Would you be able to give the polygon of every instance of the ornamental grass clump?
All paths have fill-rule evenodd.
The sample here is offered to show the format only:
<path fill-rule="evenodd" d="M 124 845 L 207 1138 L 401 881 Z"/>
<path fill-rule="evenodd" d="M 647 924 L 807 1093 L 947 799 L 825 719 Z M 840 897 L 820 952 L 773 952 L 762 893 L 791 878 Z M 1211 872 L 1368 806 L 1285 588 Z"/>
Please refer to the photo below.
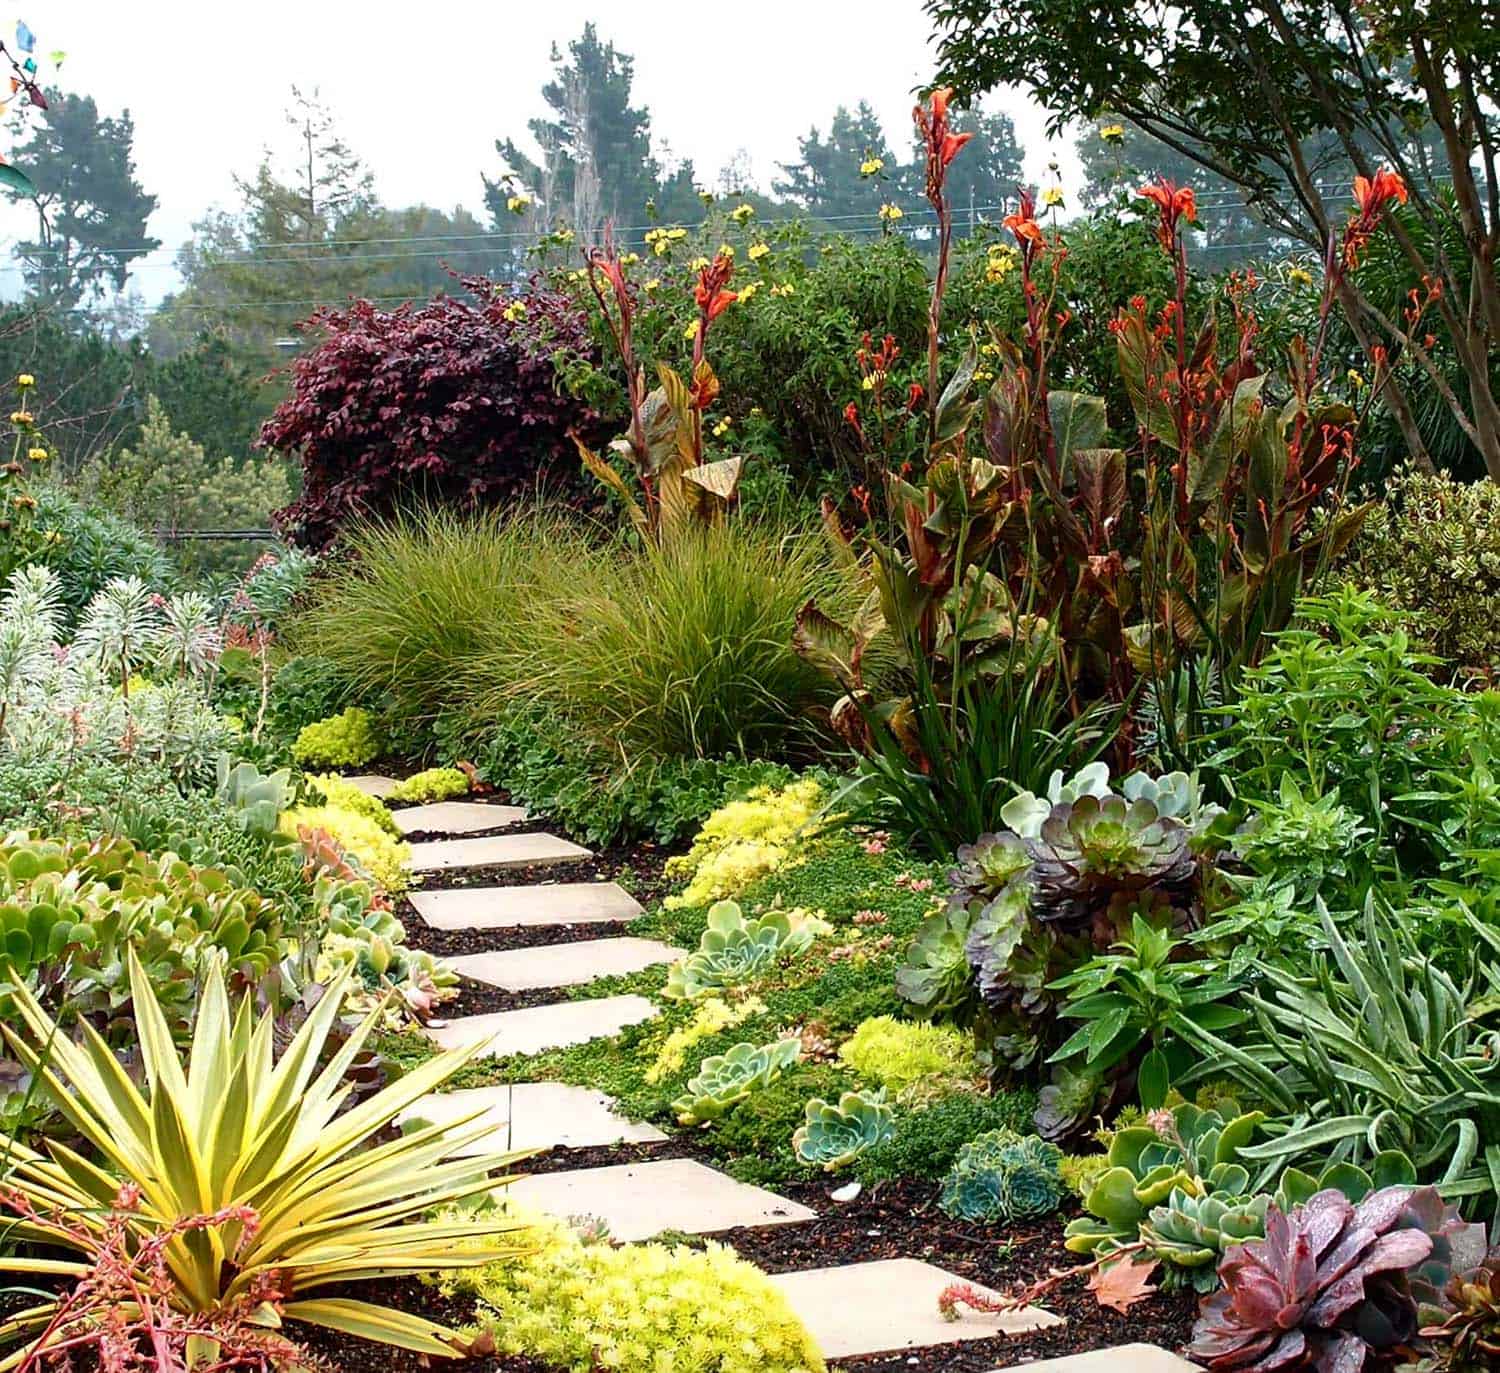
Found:
<path fill-rule="evenodd" d="M 380 1019 L 378 1006 L 335 1045 L 333 1032 L 346 1003 L 348 975 L 334 979 L 278 1056 L 275 1017 L 257 1012 L 252 995 L 232 1007 L 217 962 L 207 968 L 187 1059 L 180 1057 L 150 978 L 132 953 L 128 972 L 145 1085 L 138 1088 L 86 1021 L 75 1043 L 24 988 L 12 989 L 14 1012 L 0 1026 L 11 1048 L 87 1146 L 87 1155 L 53 1139 L 40 1152 L 15 1139 L 7 1140 L 9 1198 L 0 1197 L 17 1219 L 5 1228 L 11 1251 L 0 1257 L 2 1272 L 62 1279 L 85 1279 L 111 1227 L 124 1224 L 132 1247 L 162 1238 L 173 1286 L 163 1299 L 189 1316 L 238 1311 L 257 1329 L 297 1320 L 437 1357 L 451 1357 L 465 1347 L 457 1333 L 428 1319 L 354 1296 L 321 1295 L 321 1288 L 503 1261 L 518 1252 L 503 1218 L 449 1222 L 421 1219 L 430 1212 L 504 1184 L 511 1154 L 461 1155 L 490 1130 L 471 1119 L 375 1143 L 396 1116 L 452 1077 L 475 1054 L 473 1049 L 452 1050 L 417 1066 L 374 1095 L 352 1104 L 348 1074 Z M 64 1297 L 51 1296 L 9 1313 L 0 1326 L 0 1342 L 30 1341 L 12 1365 L 51 1346 Z"/>

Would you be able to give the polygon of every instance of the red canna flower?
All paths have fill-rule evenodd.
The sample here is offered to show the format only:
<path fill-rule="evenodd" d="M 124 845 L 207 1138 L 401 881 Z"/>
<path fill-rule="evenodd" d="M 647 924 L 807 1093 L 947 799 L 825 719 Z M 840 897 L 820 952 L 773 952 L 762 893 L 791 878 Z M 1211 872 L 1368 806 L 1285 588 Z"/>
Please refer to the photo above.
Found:
<path fill-rule="evenodd" d="M 1407 203 L 1408 191 L 1405 182 L 1399 174 L 1387 168 L 1380 168 L 1372 179 L 1356 176 L 1353 183 L 1353 194 L 1362 215 L 1372 216 L 1381 213 L 1391 201 L 1401 204 Z"/>
<path fill-rule="evenodd" d="M 948 117 L 952 88 L 940 88 L 932 92 L 925 107 L 919 103 L 912 112 L 926 153 L 926 195 L 935 208 L 941 209 L 946 170 L 972 136 L 971 132 L 955 133 L 950 130 Z"/>
<path fill-rule="evenodd" d="M 857 404 L 852 401 L 845 406 L 844 417 L 847 423 L 858 433 L 862 434 L 862 428 Z"/>
<path fill-rule="evenodd" d="M 909 413 L 915 413 L 919 408 L 924 400 L 925 392 L 923 386 L 918 382 L 912 382 L 909 387 L 909 395 L 907 409 Z"/>
<path fill-rule="evenodd" d="M 695 289 L 695 299 L 707 322 L 713 320 L 738 299 L 738 293 L 726 289 L 733 272 L 733 260 L 726 254 L 722 254 L 700 272 L 699 281 Z"/>
<path fill-rule="evenodd" d="M 1034 198 L 1029 190 L 1021 190 L 1018 210 L 1005 217 L 1003 223 L 1015 236 L 1023 249 L 1029 244 L 1039 246 L 1044 242 L 1043 232 L 1034 217 L 1035 207 Z"/>
<path fill-rule="evenodd" d="M 1157 204 L 1159 218 L 1156 235 L 1166 251 L 1171 252 L 1181 222 L 1196 220 L 1195 192 L 1191 186 L 1179 186 L 1164 177 L 1139 189 L 1137 194 Z"/>

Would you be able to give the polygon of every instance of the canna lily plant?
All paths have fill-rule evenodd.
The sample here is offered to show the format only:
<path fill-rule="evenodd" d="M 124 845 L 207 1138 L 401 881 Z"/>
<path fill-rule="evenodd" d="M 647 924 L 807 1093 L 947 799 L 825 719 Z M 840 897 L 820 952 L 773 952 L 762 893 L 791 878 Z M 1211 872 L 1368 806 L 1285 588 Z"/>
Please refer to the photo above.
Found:
<path fill-rule="evenodd" d="M 161 1245 L 173 1308 L 209 1328 L 226 1312 L 242 1311 L 245 1324 L 275 1333 L 287 1318 L 438 1357 L 456 1357 L 466 1348 L 460 1335 L 429 1319 L 358 1299 L 317 1295 L 327 1285 L 482 1265 L 523 1252 L 505 1241 L 505 1221 L 431 1221 L 426 1213 L 509 1182 L 501 1171 L 518 1155 L 459 1156 L 487 1131 L 472 1118 L 375 1143 L 377 1132 L 473 1057 L 473 1049 L 451 1050 L 352 1107 L 346 1074 L 382 1014 L 375 1008 L 320 1067 L 348 989 L 348 972 L 333 983 L 277 1058 L 272 1017 L 257 1013 L 249 995 L 232 1008 L 217 963 L 207 973 L 185 1066 L 147 974 L 132 953 L 129 971 L 146 1088 L 135 1086 L 99 1035 L 82 1022 L 82 1043 L 70 1041 L 24 987 L 15 987 L 4 1036 L 96 1158 L 50 1139 L 43 1154 L 15 1140 L 0 1142 L 4 1173 L 0 1205 L 13 1213 L 0 1271 L 58 1280 L 88 1280 L 91 1257 L 108 1246 L 110 1228 L 124 1225 L 127 1252 Z M 57 1317 L 67 1298 L 54 1298 L 10 1314 L 0 1325 L 0 1342 L 27 1341 L 0 1362 L 0 1371 L 25 1365 L 66 1337 Z M 193 1365 L 214 1364 L 212 1341 L 196 1341 Z M 47 1256 L 58 1251 L 81 1253 L 85 1259 Z"/>
<path fill-rule="evenodd" d="M 725 251 L 701 269 L 694 294 L 698 310 L 690 375 L 687 380 L 664 362 L 657 367 L 660 386 L 647 393 L 644 367 L 638 362 L 634 347 L 635 288 L 614 245 L 612 230 L 606 227 L 603 244 L 584 253 L 588 280 L 624 370 L 630 420 L 626 433 L 613 441 L 610 448 L 635 473 L 641 500 L 611 463 L 573 436 L 585 467 L 621 500 L 636 530 L 649 542 L 659 544 L 679 529 L 712 525 L 722 519 L 737 491 L 745 460 L 742 456 L 704 463 L 703 416 L 719 394 L 720 383 L 705 355 L 710 326 L 739 296 L 730 286 L 734 259 Z"/>

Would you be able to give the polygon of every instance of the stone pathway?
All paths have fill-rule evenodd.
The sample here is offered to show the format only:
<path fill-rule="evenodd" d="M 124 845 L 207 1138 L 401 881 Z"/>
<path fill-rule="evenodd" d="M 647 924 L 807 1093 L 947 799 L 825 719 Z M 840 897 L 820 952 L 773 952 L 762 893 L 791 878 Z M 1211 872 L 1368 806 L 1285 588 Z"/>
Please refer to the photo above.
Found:
<path fill-rule="evenodd" d="M 411 903 L 427 924 L 448 931 L 580 926 L 573 942 L 511 949 L 500 947 L 447 960 L 461 975 L 512 991 L 574 986 L 676 959 L 683 951 L 653 940 L 632 937 L 588 938 L 587 925 L 631 920 L 644 912 L 617 884 L 584 882 L 412 892 Z M 964 1311 L 956 1322 L 941 1319 L 936 1296 L 956 1278 L 933 1264 L 906 1257 L 773 1275 L 772 1279 L 830 1359 L 951 1344 L 1059 1325 L 1062 1318 L 1036 1307 L 997 1316 Z M 701 1234 L 817 1220 L 810 1208 L 689 1159 L 654 1160 L 522 1177 L 507 1189 L 520 1202 L 558 1215 L 598 1217 L 617 1241 L 643 1240 L 667 1230 Z M 491 1128 L 467 1147 L 465 1153 L 654 1142 L 668 1138 L 653 1126 L 624 1118 L 605 1094 L 558 1083 L 524 1083 L 430 1094 L 403 1114 L 403 1121 L 451 1122 L 467 1118 Z M 446 802 L 393 811 L 402 832 L 444 836 L 412 845 L 412 868 L 419 873 L 478 867 L 542 866 L 591 857 L 589 850 L 544 832 L 462 837 L 520 822 L 526 814 L 513 808 Z M 487 1055 L 531 1054 L 611 1035 L 659 1014 L 649 997 L 619 995 L 432 1022 L 427 1033 L 442 1048 L 483 1041 Z M 1034 1373 L 1177 1373 L 1192 1366 L 1154 1346 L 1133 1345 L 1026 1365 Z M 375 796 L 388 793 L 392 780 L 373 776 L 350 779 Z"/>

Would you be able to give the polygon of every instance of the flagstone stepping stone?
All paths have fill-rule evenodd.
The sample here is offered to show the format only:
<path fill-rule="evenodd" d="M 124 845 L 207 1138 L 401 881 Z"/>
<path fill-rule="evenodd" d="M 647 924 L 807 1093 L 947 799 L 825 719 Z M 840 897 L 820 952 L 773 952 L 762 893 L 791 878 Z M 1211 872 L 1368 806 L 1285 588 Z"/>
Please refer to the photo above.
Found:
<path fill-rule="evenodd" d="M 454 1048 L 480 1042 L 487 1044 L 483 1056 L 533 1054 L 552 1048 L 568 1047 L 618 1033 L 623 1028 L 655 1017 L 659 1010 L 650 999 L 636 994 L 567 1002 L 459 1018 L 427 1027 L 428 1036 L 442 1048 Z"/>
<path fill-rule="evenodd" d="M 484 1112 L 472 1123 L 491 1125 L 493 1135 L 481 1137 L 457 1151 L 459 1157 L 499 1151 L 546 1149 L 556 1147 L 580 1148 L 625 1143 L 660 1142 L 668 1137 L 654 1126 L 631 1121 L 615 1112 L 613 1100 L 601 1092 L 561 1083 L 525 1083 L 433 1093 L 424 1097 L 397 1118 L 399 1122 L 421 1120 L 434 1124 L 448 1124 L 476 1112 Z"/>
<path fill-rule="evenodd" d="M 411 866 L 414 871 L 434 871 L 470 867 L 516 868 L 573 861 L 592 857 L 591 851 L 561 838 L 543 833 L 525 833 L 466 839 L 449 839 L 413 844 L 411 848 Z"/>
<path fill-rule="evenodd" d="M 409 892 L 409 901 L 429 926 L 445 930 L 624 922 L 644 914 L 643 907 L 617 883 L 597 882 L 473 888 Z"/>
<path fill-rule="evenodd" d="M 1016 1334 L 1062 1324 L 1062 1318 L 1037 1307 L 1004 1313 L 977 1313 L 962 1307 L 957 1321 L 945 1320 L 937 1307 L 940 1293 L 958 1278 L 934 1265 L 905 1257 L 773 1275 L 769 1280 L 780 1289 L 827 1359 L 831 1359 Z M 993 1297 L 994 1293 L 980 1286 L 979 1291 Z"/>
<path fill-rule="evenodd" d="M 346 776 L 343 780 L 369 795 L 384 799 L 398 784 L 397 779 L 379 775 Z"/>
<path fill-rule="evenodd" d="M 1027 1373 L 1201 1373 L 1198 1366 L 1157 1346 L 1138 1343 L 1125 1346 L 1105 1349 L 1012 1367 L 1024 1367 Z M 1012 1373 L 1007 1368 L 994 1373 Z"/>
<path fill-rule="evenodd" d="M 816 1219 L 815 1213 L 804 1206 L 760 1188 L 741 1183 L 692 1159 L 670 1159 L 554 1173 L 520 1179 L 505 1190 L 517 1202 L 559 1216 L 594 1216 L 606 1221 L 612 1239 L 623 1241 L 645 1240 L 667 1229 L 700 1235 L 745 1226 L 763 1226 Z"/>
<path fill-rule="evenodd" d="M 657 964 L 675 962 L 684 950 L 649 938 L 617 937 L 502 951 L 491 951 L 448 957 L 445 962 L 462 976 L 514 992 L 588 983 L 602 977 L 629 974 Z"/>
<path fill-rule="evenodd" d="M 527 819 L 527 811 L 521 807 L 457 801 L 445 801 L 399 808 L 392 811 L 392 819 L 403 834 L 422 832 L 461 835 L 496 829 L 519 823 Z"/>

